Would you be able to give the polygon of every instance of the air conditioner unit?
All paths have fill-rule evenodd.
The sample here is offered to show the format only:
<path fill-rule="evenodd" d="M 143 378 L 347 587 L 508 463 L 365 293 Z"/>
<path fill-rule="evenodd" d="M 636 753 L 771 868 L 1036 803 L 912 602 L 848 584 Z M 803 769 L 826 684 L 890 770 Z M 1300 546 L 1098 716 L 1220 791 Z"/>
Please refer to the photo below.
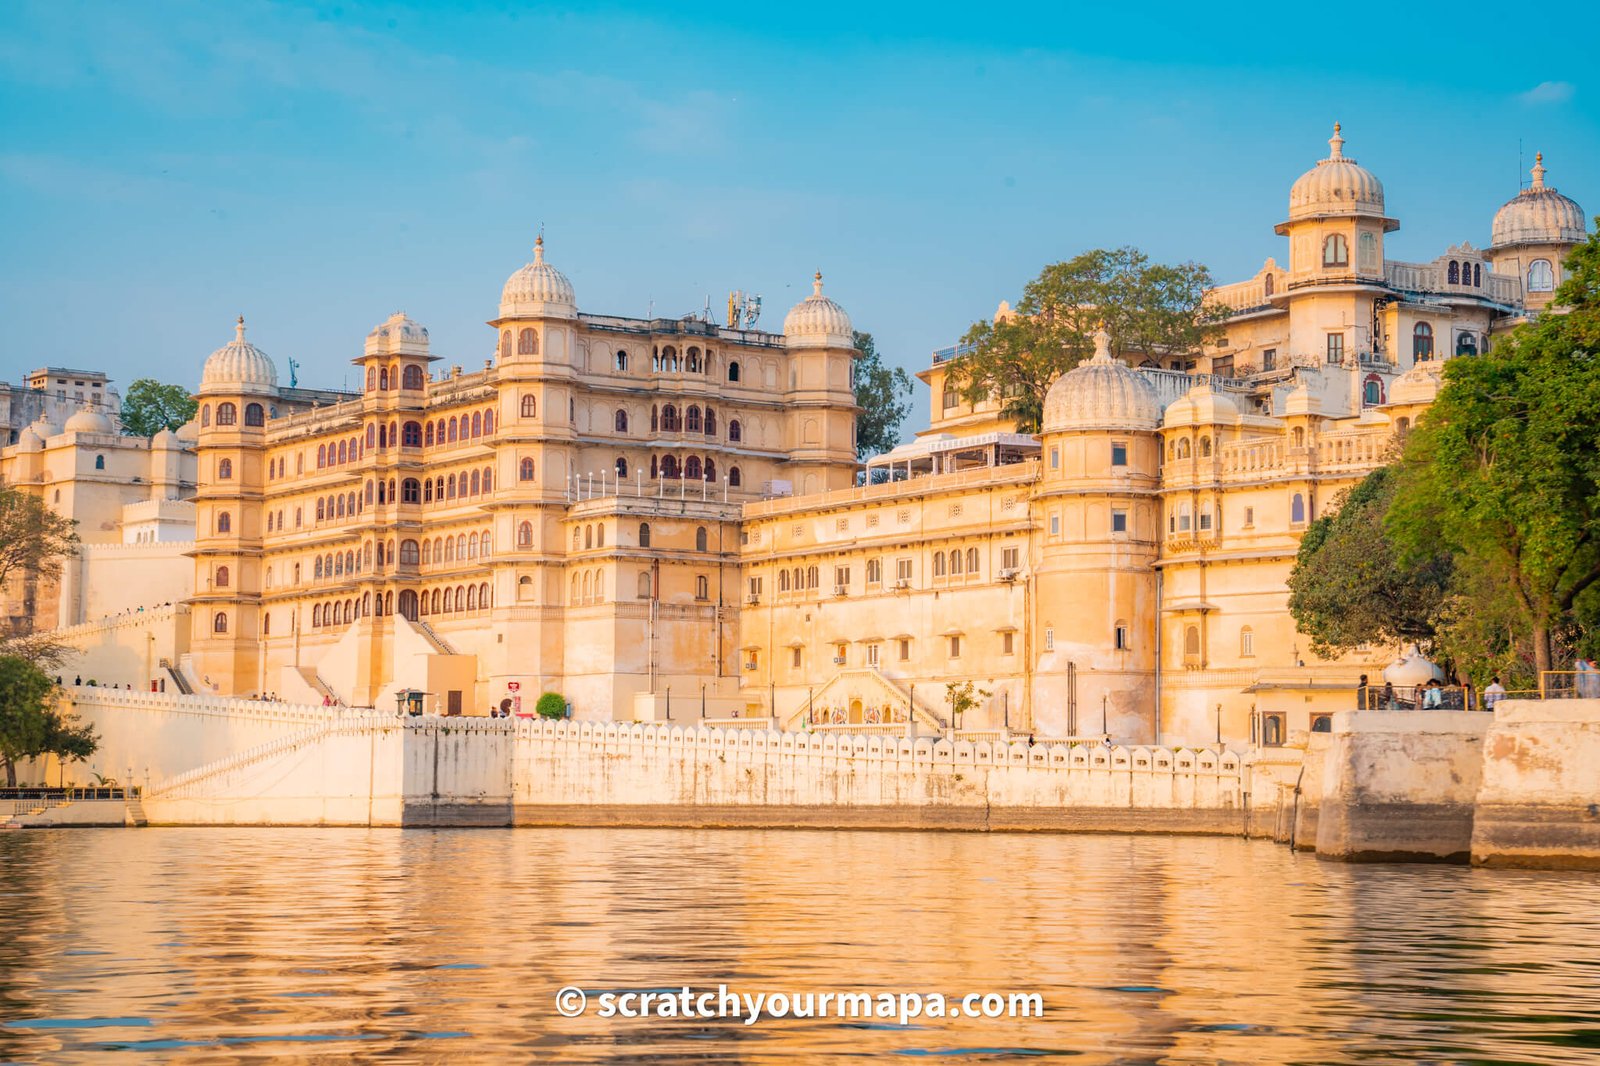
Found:
<path fill-rule="evenodd" d="M 745 661 L 744 669 L 748 671 L 753 671 L 757 669 L 757 664 L 755 660 Z"/>
<path fill-rule="evenodd" d="M 893 587 L 898 590 L 910 589 L 910 581 L 906 579 L 900 579 L 895 582 Z"/>
<path fill-rule="evenodd" d="M 1016 578 L 1018 571 L 1014 568 L 1004 568 L 999 571 L 998 576 L 1001 581 L 1011 581 Z"/>
<path fill-rule="evenodd" d="M 835 656 L 832 660 L 833 664 L 838 665 L 844 665 L 846 661 L 845 657 L 839 656 Z"/>
<path fill-rule="evenodd" d="M 754 606 L 759 605 L 760 601 L 760 596 L 752 594 L 747 597 L 746 601 L 747 605 Z"/>
<path fill-rule="evenodd" d="M 840 597 L 844 597 L 848 595 L 848 586 L 842 585 L 836 585 L 834 588 L 834 595 Z"/>

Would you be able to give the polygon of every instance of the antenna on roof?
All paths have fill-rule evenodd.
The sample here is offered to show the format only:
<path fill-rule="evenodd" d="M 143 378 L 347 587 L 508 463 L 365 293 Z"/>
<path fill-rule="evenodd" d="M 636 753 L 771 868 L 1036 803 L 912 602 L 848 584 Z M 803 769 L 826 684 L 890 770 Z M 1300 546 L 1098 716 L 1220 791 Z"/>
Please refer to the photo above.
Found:
<path fill-rule="evenodd" d="M 289 387 L 293 388 L 297 387 L 297 371 L 300 365 L 294 358 L 290 357 L 287 361 L 289 370 L 290 380 Z"/>

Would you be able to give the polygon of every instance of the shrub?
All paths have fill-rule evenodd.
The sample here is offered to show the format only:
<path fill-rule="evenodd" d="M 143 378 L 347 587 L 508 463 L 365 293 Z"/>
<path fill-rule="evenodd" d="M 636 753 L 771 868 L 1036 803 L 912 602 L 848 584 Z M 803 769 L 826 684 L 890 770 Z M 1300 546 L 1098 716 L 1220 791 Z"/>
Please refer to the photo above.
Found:
<path fill-rule="evenodd" d="M 546 719 L 560 719 L 566 717 L 566 701 L 560 694 L 552 692 L 546 692 L 539 697 L 535 709 L 539 716 Z"/>

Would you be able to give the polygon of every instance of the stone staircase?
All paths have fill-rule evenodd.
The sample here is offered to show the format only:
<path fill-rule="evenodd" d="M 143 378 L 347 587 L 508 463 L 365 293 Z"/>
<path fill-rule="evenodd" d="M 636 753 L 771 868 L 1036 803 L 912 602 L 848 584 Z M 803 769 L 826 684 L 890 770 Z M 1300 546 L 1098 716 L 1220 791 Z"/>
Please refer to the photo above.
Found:
<path fill-rule="evenodd" d="M 450 644 L 435 631 L 427 621 L 419 619 L 413 623 L 417 630 L 421 632 L 440 654 L 453 655 L 459 654 Z"/>
<path fill-rule="evenodd" d="M 344 701 L 320 675 L 314 666 L 297 666 L 296 671 L 309 687 L 319 695 L 337 705 L 344 705 Z"/>
<path fill-rule="evenodd" d="M 142 802 L 142 796 L 130 789 L 126 797 L 126 808 L 129 822 L 135 827 L 146 827 L 149 823 Z"/>

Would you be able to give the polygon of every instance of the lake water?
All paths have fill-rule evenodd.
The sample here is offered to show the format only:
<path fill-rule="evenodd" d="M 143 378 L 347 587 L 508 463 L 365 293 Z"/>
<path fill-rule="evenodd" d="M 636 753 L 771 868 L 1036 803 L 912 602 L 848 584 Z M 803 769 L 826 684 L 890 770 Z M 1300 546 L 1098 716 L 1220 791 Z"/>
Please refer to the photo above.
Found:
<path fill-rule="evenodd" d="M 146 829 L 0 832 L 0 1061 L 56 1062 L 301 1060 L 639 1062 L 751 1063 L 889 1056 L 985 1063 L 1054 1053 L 1081 1063 L 1596 1062 L 1600 1050 L 1600 876 L 1327 864 L 1267 843 L 1227 839 L 827 831 Z M 1044 1018 L 949 1018 L 911 1023 L 845 1018 L 734 1020 L 597 1018 L 606 991 L 719 988 L 756 993 L 1039 993 Z M 587 991 L 590 1012 L 571 1020 L 555 1012 L 553 994 L 568 984 Z"/>

